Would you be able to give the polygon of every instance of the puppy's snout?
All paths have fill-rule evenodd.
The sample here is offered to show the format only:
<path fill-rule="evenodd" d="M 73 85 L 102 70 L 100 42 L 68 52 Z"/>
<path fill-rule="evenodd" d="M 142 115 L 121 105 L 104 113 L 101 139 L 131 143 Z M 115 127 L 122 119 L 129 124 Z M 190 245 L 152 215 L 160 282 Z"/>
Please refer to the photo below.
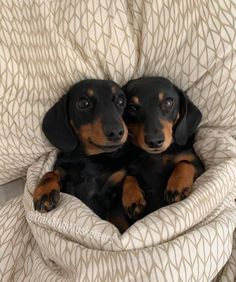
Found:
<path fill-rule="evenodd" d="M 145 143 L 149 146 L 147 147 L 154 148 L 161 148 L 164 142 L 164 138 L 163 134 L 159 133 L 161 134 L 151 135 L 146 135 L 145 138 Z"/>
<path fill-rule="evenodd" d="M 107 128 L 105 130 L 105 134 L 108 140 L 112 142 L 117 142 L 121 140 L 124 135 L 124 130 L 123 126 L 120 125 L 118 126 Z"/>

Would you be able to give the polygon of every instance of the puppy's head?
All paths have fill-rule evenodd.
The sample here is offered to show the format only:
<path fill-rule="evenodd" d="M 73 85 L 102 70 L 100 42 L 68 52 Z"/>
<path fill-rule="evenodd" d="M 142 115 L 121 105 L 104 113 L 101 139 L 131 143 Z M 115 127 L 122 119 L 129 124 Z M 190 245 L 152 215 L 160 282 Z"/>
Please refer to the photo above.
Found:
<path fill-rule="evenodd" d="M 179 89 L 168 80 L 161 77 L 151 77 L 147 78 L 142 78 L 130 81 L 123 88 L 127 96 L 127 107 L 125 111 L 125 120 L 129 130 L 129 134 L 132 142 L 146 151 L 150 153 L 160 153 L 164 151 L 170 146 L 173 141 L 180 145 L 184 145 L 188 139 L 194 132 L 199 124 L 201 119 L 201 113 L 193 103 L 189 99 L 184 92 Z"/>
<path fill-rule="evenodd" d="M 82 147 L 87 155 L 93 155 L 105 152 L 112 152 L 118 149 L 126 141 L 128 133 L 127 128 L 122 118 L 123 112 L 126 105 L 126 98 L 122 89 L 114 82 L 106 80 L 84 80 L 74 85 L 46 114 L 43 121 L 43 131 L 50 142 L 56 147 L 62 151 L 66 152 L 73 151 L 78 145 Z"/>

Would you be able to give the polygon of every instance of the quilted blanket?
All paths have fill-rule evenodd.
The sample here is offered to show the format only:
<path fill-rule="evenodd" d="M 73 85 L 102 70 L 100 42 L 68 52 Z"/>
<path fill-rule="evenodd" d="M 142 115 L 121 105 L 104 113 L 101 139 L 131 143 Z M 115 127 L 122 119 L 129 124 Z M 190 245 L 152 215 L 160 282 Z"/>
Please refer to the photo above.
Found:
<path fill-rule="evenodd" d="M 236 277 L 236 139 L 236 17 L 236 4 L 234 0 L 215 1 L 211 0 L 175 0 L 171 1 L 121 0 L 108 1 L 50 0 L 0 0 L 0 185 L 28 173 L 24 195 L 9 202 L 0 208 L 0 281 L 206 281 L 234 281 Z M 41 176 L 52 168 L 57 152 L 47 141 L 41 130 L 41 121 L 45 113 L 66 91 L 76 81 L 86 78 L 109 78 L 122 85 L 134 77 L 159 75 L 167 77 L 187 93 L 192 100 L 202 111 L 203 119 L 196 137 L 195 148 L 207 170 L 194 184 L 193 193 L 182 202 L 158 210 L 137 222 L 122 235 L 113 225 L 99 218 L 79 200 L 63 193 L 60 203 L 56 209 L 46 214 L 35 212 L 33 208 L 32 193 Z"/>

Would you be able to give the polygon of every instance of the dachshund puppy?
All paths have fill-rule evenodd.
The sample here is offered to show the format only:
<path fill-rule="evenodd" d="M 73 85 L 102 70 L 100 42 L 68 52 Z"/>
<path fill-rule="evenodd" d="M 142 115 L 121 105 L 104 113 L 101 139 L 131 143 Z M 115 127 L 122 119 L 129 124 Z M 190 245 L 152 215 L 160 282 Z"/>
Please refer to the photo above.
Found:
<path fill-rule="evenodd" d="M 190 193 L 194 181 L 203 171 L 203 166 L 194 151 L 193 146 L 194 134 L 201 120 L 201 113 L 184 92 L 179 89 L 168 80 L 162 77 L 148 77 L 130 81 L 122 88 L 127 96 L 127 106 L 124 117 L 129 132 L 131 144 L 128 151 L 135 157 L 127 169 L 127 173 L 123 185 L 123 189 L 122 202 L 128 217 L 134 221 L 136 220 L 140 204 L 138 200 L 131 205 L 130 201 L 130 197 L 134 198 L 135 194 L 139 199 L 140 191 L 144 194 L 146 205 L 138 215 L 140 217 L 168 204 L 177 202 L 187 197 Z"/>
<path fill-rule="evenodd" d="M 201 119 L 201 113 L 187 97 L 185 93 L 180 90 L 166 79 L 159 77 L 143 78 L 131 81 L 122 89 L 112 81 L 98 80 L 85 80 L 76 84 L 49 110 L 43 121 L 43 131 L 51 143 L 60 150 L 53 171 L 45 174 L 34 191 L 33 197 L 35 209 L 41 212 L 47 212 L 54 208 L 59 201 L 61 191 L 78 197 L 103 219 L 107 220 L 115 224 L 122 233 L 136 220 L 165 205 L 183 199 L 190 193 L 193 182 L 203 171 L 201 163 L 196 156 L 192 147 L 193 141 L 193 135 Z M 124 91 L 127 95 L 128 104 L 124 114 L 125 121 L 129 129 L 130 138 L 127 143 L 128 130 L 122 118 L 126 102 Z"/>
<path fill-rule="evenodd" d="M 35 209 L 40 212 L 46 212 L 52 210 L 58 203 L 60 196 L 60 191 L 73 195 L 79 198 L 103 219 L 107 219 L 107 210 L 112 201 L 101 191 L 104 185 L 110 197 L 109 185 L 115 186 L 121 183 L 125 175 L 123 159 L 121 156 L 121 148 L 126 141 L 128 134 L 127 128 L 122 118 L 123 112 L 126 105 L 126 97 L 123 91 L 116 83 L 106 80 L 84 80 L 72 86 L 68 93 L 63 96 L 46 114 L 43 121 L 43 131 L 48 139 L 54 146 L 60 150 L 54 166 L 54 170 L 45 174 L 34 191 L 33 198 Z"/>

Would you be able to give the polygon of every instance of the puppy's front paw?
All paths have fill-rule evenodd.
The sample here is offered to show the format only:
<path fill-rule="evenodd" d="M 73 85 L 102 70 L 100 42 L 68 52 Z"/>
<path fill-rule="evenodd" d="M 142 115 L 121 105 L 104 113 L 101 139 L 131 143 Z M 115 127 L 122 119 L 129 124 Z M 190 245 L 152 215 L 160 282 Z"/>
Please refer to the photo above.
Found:
<path fill-rule="evenodd" d="M 123 186 L 122 201 L 123 206 L 126 214 L 129 218 L 133 220 L 137 220 L 139 218 L 143 211 L 146 205 L 146 202 L 142 191 L 135 177 L 131 176 L 127 176 L 125 179 Z"/>
<path fill-rule="evenodd" d="M 167 190 L 165 192 L 165 200 L 168 204 L 172 204 L 173 203 L 178 202 L 186 198 L 187 198 L 191 191 L 191 187 L 183 187 L 181 188 L 177 186 L 175 187 L 167 187 Z"/>
<path fill-rule="evenodd" d="M 171 204 L 182 200 L 189 196 L 193 183 L 195 171 L 193 165 L 189 163 L 181 162 L 177 164 L 168 181 L 167 186 L 165 193 L 165 199 L 167 203 Z"/>
<path fill-rule="evenodd" d="M 57 203 L 59 202 L 60 196 L 60 188 L 59 179 L 60 181 L 59 175 L 55 172 L 49 172 L 44 175 L 39 184 L 35 189 L 33 196 L 34 207 L 36 211 L 43 212 L 47 212 L 55 208 Z"/>

